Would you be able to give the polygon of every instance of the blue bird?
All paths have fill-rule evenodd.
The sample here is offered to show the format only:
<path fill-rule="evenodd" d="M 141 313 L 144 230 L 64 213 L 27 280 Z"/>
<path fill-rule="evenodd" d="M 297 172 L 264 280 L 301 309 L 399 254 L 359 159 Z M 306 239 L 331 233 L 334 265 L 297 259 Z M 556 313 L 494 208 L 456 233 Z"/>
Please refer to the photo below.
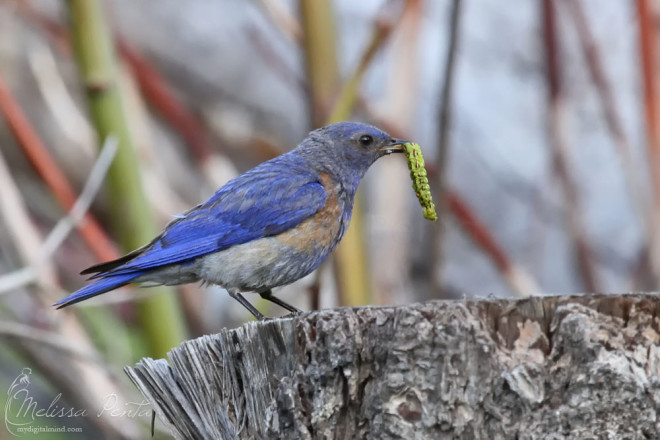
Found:
<path fill-rule="evenodd" d="M 177 217 L 150 243 L 118 259 L 93 266 L 80 273 L 93 275 L 90 279 L 94 281 L 53 305 L 62 308 L 131 283 L 149 282 L 158 284 L 173 285 L 202 281 L 223 287 L 258 319 L 264 319 L 263 315 L 242 296 L 241 292 L 256 292 L 266 299 L 294 313 L 299 310 L 272 295 L 272 288 L 289 284 L 309 274 L 319 267 L 340 241 L 350 221 L 355 196 L 359 183 L 367 170 L 378 158 L 391 153 L 403 151 L 404 140 L 393 138 L 384 131 L 367 124 L 352 122 L 340 122 L 313 131 L 293 150 L 263 163 L 230 181 L 218 190 L 210 199 Z"/>

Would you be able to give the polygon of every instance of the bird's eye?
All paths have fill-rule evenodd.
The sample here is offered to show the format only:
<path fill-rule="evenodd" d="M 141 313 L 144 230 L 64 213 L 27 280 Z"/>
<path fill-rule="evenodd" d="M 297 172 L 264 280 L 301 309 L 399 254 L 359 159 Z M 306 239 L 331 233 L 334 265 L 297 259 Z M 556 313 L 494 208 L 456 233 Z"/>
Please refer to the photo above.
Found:
<path fill-rule="evenodd" d="M 362 135 L 359 139 L 359 143 L 364 146 L 368 146 L 372 144 L 374 140 L 372 136 L 370 135 Z"/>

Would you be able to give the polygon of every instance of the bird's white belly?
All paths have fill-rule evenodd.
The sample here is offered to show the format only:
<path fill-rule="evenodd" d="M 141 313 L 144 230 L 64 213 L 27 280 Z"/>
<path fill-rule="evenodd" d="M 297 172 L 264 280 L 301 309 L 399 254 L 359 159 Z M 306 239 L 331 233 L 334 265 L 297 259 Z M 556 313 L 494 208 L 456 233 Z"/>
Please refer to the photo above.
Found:
<path fill-rule="evenodd" d="M 228 288 L 236 288 L 243 291 L 259 291 L 266 290 L 272 287 L 289 284 L 309 274 L 318 266 L 317 259 L 312 258 L 282 243 L 276 237 L 266 237 L 248 243 L 240 244 L 219 252 L 201 257 L 196 263 L 196 271 L 202 280 Z"/>

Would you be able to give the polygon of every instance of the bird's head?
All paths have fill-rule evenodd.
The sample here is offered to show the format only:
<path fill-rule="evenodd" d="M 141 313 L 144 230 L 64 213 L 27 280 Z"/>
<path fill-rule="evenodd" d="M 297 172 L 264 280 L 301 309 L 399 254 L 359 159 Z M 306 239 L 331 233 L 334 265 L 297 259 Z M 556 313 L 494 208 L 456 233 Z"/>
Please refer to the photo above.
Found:
<path fill-rule="evenodd" d="M 330 172 L 347 183 L 351 182 L 356 186 L 368 168 L 379 158 L 385 155 L 403 152 L 402 145 L 408 141 L 394 138 L 382 130 L 367 124 L 355 122 L 338 122 L 313 131 L 300 145 L 299 152 L 320 168 Z"/>

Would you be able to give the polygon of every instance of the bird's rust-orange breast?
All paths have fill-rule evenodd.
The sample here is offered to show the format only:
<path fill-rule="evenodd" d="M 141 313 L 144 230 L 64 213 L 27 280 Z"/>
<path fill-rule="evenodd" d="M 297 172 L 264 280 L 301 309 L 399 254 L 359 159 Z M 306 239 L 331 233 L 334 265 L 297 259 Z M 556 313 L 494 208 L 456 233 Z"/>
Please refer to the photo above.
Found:
<path fill-rule="evenodd" d="M 326 198 L 324 206 L 314 214 L 302 222 L 295 228 L 289 230 L 277 236 L 277 239 L 284 244 L 292 247 L 301 252 L 307 252 L 313 248 L 322 247 L 331 247 L 335 245 L 341 228 L 342 212 L 339 200 L 339 194 L 340 186 L 329 174 L 321 173 L 321 182 L 325 189 L 326 193 Z"/>

